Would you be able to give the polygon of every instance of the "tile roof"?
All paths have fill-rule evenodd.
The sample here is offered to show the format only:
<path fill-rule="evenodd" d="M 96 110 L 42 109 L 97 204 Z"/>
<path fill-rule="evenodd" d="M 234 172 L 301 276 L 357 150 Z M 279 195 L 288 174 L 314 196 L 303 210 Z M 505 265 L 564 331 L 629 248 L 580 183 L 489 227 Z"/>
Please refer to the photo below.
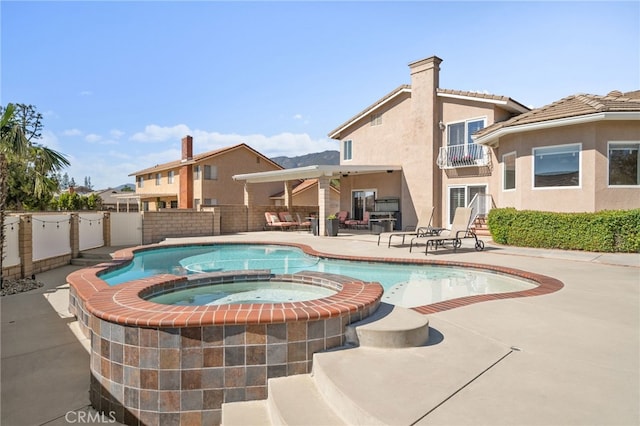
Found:
<path fill-rule="evenodd" d="M 217 156 L 243 147 L 255 153 L 275 165 L 280 169 L 282 169 L 282 167 L 244 143 L 233 145 L 233 146 L 226 147 L 196 155 L 193 156 L 192 159 L 185 162 L 181 160 L 177 160 L 165 163 L 155 165 L 155 166 L 137 171 L 128 175 L 130 176 L 134 176 L 178 168 L 182 165 L 187 164 L 195 164 L 195 163 L 210 157 Z"/>
<path fill-rule="evenodd" d="M 496 123 L 481 130 L 474 134 L 476 138 L 484 137 L 500 129 L 528 124 L 542 123 L 543 122 L 583 116 L 597 113 L 612 112 L 640 112 L 640 90 L 638 91 L 624 93 L 617 91 L 613 91 L 605 96 L 586 94 L 578 94 L 569 96 L 547 105 L 522 114 L 505 121 Z"/>

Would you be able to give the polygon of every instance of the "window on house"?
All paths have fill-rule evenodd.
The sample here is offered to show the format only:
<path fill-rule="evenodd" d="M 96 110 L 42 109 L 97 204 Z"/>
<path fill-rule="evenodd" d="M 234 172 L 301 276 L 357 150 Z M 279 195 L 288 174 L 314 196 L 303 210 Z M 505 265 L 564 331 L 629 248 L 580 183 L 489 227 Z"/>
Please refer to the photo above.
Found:
<path fill-rule="evenodd" d="M 200 180 L 200 176 L 201 170 L 199 165 L 195 165 L 193 168 L 193 179 L 196 180 Z"/>
<path fill-rule="evenodd" d="M 148 210 L 149 212 L 149 202 L 147 201 L 143 201 L 142 204 L 143 211 L 147 212 Z"/>
<path fill-rule="evenodd" d="M 174 171 L 169 171 L 168 174 L 168 183 L 170 184 L 174 183 Z"/>
<path fill-rule="evenodd" d="M 382 114 L 380 113 L 376 114 L 372 114 L 370 120 L 371 127 L 372 126 L 377 126 L 382 124 Z"/>
<path fill-rule="evenodd" d="M 194 200 L 194 209 L 195 207 L 196 211 L 198 211 L 200 207 L 200 199 L 196 198 Z"/>
<path fill-rule="evenodd" d="M 143 188 L 144 186 L 144 178 L 142 176 L 138 176 L 137 181 L 137 187 L 139 188 Z"/>
<path fill-rule="evenodd" d="M 178 208 L 178 202 L 177 200 L 174 200 L 170 201 L 170 206 L 173 210 L 174 209 Z"/>
<path fill-rule="evenodd" d="M 217 205 L 217 199 L 213 198 L 214 199 L 206 198 L 204 200 L 204 205 L 210 206 L 211 205 Z"/>
<path fill-rule="evenodd" d="M 450 160 L 460 159 L 465 158 L 471 160 L 481 159 L 483 156 L 483 151 L 482 146 L 475 144 L 471 136 L 476 132 L 485 127 L 485 119 L 475 119 L 462 122 L 447 124 L 447 144 L 449 147 Z"/>
<path fill-rule="evenodd" d="M 155 185 L 160 185 L 161 183 L 161 173 L 157 173 L 155 176 Z"/>
<path fill-rule="evenodd" d="M 516 188 L 516 152 L 503 155 L 503 190 L 512 190 Z"/>
<path fill-rule="evenodd" d="M 533 149 L 534 165 L 533 164 L 534 176 L 534 188 L 563 187 L 580 187 L 580 160 L 581 144 L 571 144 L 569 145 L 560 145 Z"/>
<path fill-rule="evenodd" d="M 205 165 L 204 168 L 204 179 L 207 180 L 216 180 L 217 178 L 217 166 Z"/>
<path fill-rule="evenodd" d="M 608 142 L 609 186 L 636 186 L 640 185 L 640 158 L 638 154 L 640 147 L 640 142 Z"/>
<path fill-rule="evenodd" d="M 352 158 L 352 140 L 347 140 L 343 141 L 343 160 L 351 160 Z"/>

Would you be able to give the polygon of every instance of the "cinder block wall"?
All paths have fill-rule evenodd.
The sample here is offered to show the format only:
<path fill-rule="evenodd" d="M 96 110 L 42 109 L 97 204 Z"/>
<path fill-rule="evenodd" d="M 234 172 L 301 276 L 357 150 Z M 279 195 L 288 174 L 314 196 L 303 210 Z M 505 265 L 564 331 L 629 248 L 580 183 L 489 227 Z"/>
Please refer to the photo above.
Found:
<path fill-rule="evenodd" d="M 211 211 L 204 211 L 182 210 L 175 209 L 171 211 L 143 212 L 143 244 L 151 244 L 159 242 L 166 238 L 181 237 L 208 236 L 214 235 L 214 213 Z"/>

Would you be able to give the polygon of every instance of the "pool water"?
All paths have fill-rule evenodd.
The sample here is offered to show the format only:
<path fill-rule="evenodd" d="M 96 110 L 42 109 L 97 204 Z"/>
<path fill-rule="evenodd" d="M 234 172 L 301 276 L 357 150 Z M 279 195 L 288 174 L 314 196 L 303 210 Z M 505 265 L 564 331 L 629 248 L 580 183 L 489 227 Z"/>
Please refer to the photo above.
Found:
<path fill-rule="evenodd" d="M 356 261 L 348 261 L 320 258 L 308 255 L 298 248 L 273 245 L 224 244 L 220 245 L 171 247 L 150 250 L 136 253 L 133 260 L 128 266 L 100 275 L 110 286 L 158 274 L 168 273 L 184 275 L 206 272 L 255 269 L 268 269 L 275 274 L 291 274 L 303 271 L 314 271 L 344 275 L 367 282 L 372 281 L 379 282 L 384 288 L 383 302 L 406 307 L 420 306 L 461 297 L 483 294 L 490 294 L 520 291 L 534 288 L 537 284 L 504 275 L 465 268 Z"/>
<path fill-rule="evenodd" d="M 293 282 L 275 281 L 249 281 L 234 283 L 214 284 L 162 294 L 146 300 L 151 302 L 163 304 L 196 306 L 211 305 L 263 303 L 278 303 L 298 301 L 306 301 L 330 296 L 336 294 L 335 290 L 319 286 L 302 284 Z"/>

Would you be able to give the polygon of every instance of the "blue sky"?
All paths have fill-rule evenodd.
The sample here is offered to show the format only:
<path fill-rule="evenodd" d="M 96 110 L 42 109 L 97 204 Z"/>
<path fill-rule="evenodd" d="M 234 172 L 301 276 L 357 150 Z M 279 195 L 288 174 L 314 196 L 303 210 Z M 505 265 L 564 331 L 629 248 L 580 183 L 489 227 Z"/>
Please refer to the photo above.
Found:
<path fill-rule="evenodd" d="M 528 106 L 539 107 L 576 93 L 606 94 L 612 90 L 630 91 L 640 89 L 640 2 L 447 2 L 425 1 L 399 2 L 298 2 L 138 1 L 40 2 L 3 0 L 0 5 L 1 23 L 1 70 L 0 103 L 32 103 L 45 117 L 42 143 L 67 155 L 73 165 L 65 171 L 80 184 L 87 175 L 96 189 L 134 181 L 128 175 L 137 170 L 180 158 L 180 139 L 188 133 L 194 136 L 194 154 L 245 142 L 269 157 L 284 155 L 292 156 L 338 148 L 338 142 L 328 139 L 329 132 L 401 84 L 410 84 L 408 63 L 434 55 L 442 58 L 440 88 L 479 91 L 508 96 Z"/>

